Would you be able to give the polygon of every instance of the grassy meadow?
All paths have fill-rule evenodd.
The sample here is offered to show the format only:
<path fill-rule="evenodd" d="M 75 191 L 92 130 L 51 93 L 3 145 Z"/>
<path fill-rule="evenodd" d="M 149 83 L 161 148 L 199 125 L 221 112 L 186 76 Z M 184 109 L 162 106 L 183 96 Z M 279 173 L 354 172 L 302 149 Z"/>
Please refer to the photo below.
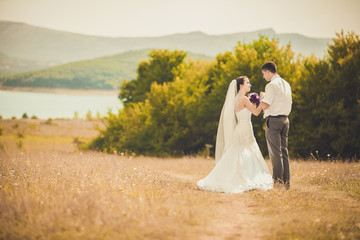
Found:
<path fill-rule="evenodd" d="M 264 192 L 256 190 L 241 194 L 231 194 L 215 193 L 198 190 L 196 184 L 197 180 L 207 175 L 214 166 L 214 161 L 203 157 L 157 158 L 141 156 L 130 156 L 120 153 L 108 154 L 81 150 L 78 146 L 89 141 L 99 133 L 96 129 L 106 128 L 104 122 L 97 120 L 80 120 L 1 119 L 0 124 L 0 239 L 228 239 L 360 239 L 360 163 L 335 161 L 327 162 L 309 161 L 291 159 L 292 186 L 290 190 L 276 189 Z"/>

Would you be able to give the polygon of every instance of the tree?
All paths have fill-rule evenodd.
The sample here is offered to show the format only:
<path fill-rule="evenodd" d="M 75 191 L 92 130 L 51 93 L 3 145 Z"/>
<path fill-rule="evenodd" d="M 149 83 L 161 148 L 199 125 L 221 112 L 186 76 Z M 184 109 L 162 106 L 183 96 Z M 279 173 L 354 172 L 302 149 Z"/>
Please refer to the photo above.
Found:
<path fill-rule="evenodd" d="M 150 91 L 151 85 L 154 81 L 160 84 L 167 82 L 171 82 L 174 81 L 175 77 L 180 76 L 182 71 L 182 65 L 185 64 L 184 61 L 186 54 L 185 52 L 177 50 L 173 51 L 165 49 L 166 50 L 153 50 L 149 53 L 150 61 L 142 61 L 139 65 L 137 71 L 137 78 L 131 81 L 124 81 L 121 86 L 121 90 L 119 95 L 119 99 L 124 103 L 124 106 L 131 102 L 138 102 L 143 101 L 147 98 L 146 94 Z"/>
<path fill-rule="evenodd" d="M 333 44 L 329 45 L 327 57 L 322 60 L 318 60 L 313 57 L 305 60 L 303 75 L 302 79 L 299 83 L 299 96 L 301 96 L 296 107 L 295 131 L 297 135 L 295 151 L 299 153 L 301 157 L 307 157 L 312 152 L 318 151 L 320 156 L 325 158 L 329 154 L 333 156 L 353 157 L 360 154 L 360 107 L 359 103 L 360 95 L 360 47 L 359 36 L 351 32 L 347 34 L 341 33 L 333 40 Z"/>

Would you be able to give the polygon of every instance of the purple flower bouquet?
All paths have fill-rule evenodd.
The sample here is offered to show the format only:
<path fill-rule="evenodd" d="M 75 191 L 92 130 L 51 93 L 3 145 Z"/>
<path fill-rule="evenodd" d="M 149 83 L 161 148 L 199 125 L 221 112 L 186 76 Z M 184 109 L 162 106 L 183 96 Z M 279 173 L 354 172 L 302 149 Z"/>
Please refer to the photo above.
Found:
<path fill-rule="evenodd" d="M 253 92 L 254 93 L 250 93 L 247 95 L 251 103 L 256 104 L 258 106 L 260 103 L 260 97 L 257 93 Z"/>

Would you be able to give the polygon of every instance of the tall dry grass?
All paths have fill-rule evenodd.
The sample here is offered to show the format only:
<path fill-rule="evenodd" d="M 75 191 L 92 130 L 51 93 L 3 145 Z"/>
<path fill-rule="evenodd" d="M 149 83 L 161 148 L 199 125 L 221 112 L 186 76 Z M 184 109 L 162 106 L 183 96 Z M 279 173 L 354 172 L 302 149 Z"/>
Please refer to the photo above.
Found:
<path fill-rule="evenodd" d="M 265 219 L 263 231 L 268 232 L 267 239 L 360 239 L 360 163 L 300 161 L 291 161 L 292 181 L 292 188 L 288 191 L 282 188 L 266 192 L 250 192 L 253 198 Z"/>
<path fill-rule="evenodd" d="M 88 142 L 95 137 L 100 133 L 95 129 L 105 129 L 105 124 L 103 121 L 97 120 L 90 121 L 79 119 L 68 120 L 64 119 L 47 120 L 33 119 L 0 119 L 0 126 L 3 130 L 3 133 L 0 137 L 0 149 L 11 152 L 17 151 L 24 152 L 74 152 L 78 150 L 79 144 Z"/>
<path fill-rule="evenodd" d="M 266 191 L 252 191 L 242 194 L 230 194 L 214 193 L 198 190 L 196 184 L 197 180 L 207 175 L 214 166 L 214 161 L 201 158 L 173 158 L 125 157 L 94 152 L 82 152 L 77 149 L 78 141 L 86 142 L 99 133 L 94 128 L 102 123 L 82 120 L 53 120 L 50 124 L 43 120 L 0 120 L 3 133 L 0 137 L 0 239 L 7 239 L 360 239 L 360 163 L 301 161 L 291 160 L 291 189 L 287 191 L 283 188 Z M 22 141 L 22 148 L 18 144 L 18 140 Z"/>
<path fill-rule="evenodd" d="M 176 239 L 189 239 L 198 231 L 197 227 L 205 224 L 208 214 L 206 210 L 212 203 L 211 199 L 204 198 L 200 191 L 195 191 L 192 183 L 179 180 L 165 173 L 136 164 L 126 158 L 90 152 L 92 153 L 62 154 L 22 154 L 18 153 L 9 155 L 1 154 L 0 181 L 0 227 L 0 239 L 7 239 Z"/>

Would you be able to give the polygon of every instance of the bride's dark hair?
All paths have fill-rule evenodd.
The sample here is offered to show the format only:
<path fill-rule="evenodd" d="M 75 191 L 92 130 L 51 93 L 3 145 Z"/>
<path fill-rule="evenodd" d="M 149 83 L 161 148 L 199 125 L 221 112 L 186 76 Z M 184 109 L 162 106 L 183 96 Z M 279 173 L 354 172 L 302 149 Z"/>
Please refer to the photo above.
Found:
<path fill-rule="evenodd" d="M 249 78 L 246 76 L 241 76 L 237 78 L 236 77 L 237 85 L 237 93 L 240 89 L 240 85 L 243 85 L 244 83 L 245 78 Z"/>

